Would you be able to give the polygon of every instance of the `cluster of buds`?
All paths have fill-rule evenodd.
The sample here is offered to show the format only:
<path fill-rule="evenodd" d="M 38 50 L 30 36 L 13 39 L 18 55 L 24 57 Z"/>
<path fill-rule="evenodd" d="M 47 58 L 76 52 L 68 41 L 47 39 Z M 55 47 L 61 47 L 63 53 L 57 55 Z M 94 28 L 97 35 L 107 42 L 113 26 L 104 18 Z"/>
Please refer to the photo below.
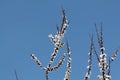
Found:
<path fill-rule="evenodd" d="M 111 76 L 109 75 L 105 75 L 105 78 L 102 77 L 104 76 L 99 75 L 97 76 L 99 80 L 110 80 L 111 78 Z"/>
<path fill-rule="evenodd" d="M 31 57 L 35 62 L 42 70 L 46 71 L 46 68 L 42 66 L 42 65 L 38 58 L 33 54 L 31 54 Z"/>
<path fill-rule="evenodd" d="M 51 65 L 54 61 L 55 57 L 56 57 L 59 50 L 63 45 L 64 43 L 63 44 L 62 40 L 64 37 L 64 35 L 68 26 L 68 24 L 69 24 L 67 19 L 66 18 L 65 12 L 66 11 L 62 10 L 63 16 L 62 25 L 60 30 L 58 26 L 57 29 L 58 31 L 57 36 L 56 34 L 54 38 L 52 34 L 48 35 L 48 36 L 53 43 L 54 43 L 55 47 L 54 51 L 53 51 L 49 64 L 48 62 L 48 67 L 51 67 Z"/>
<path fill-rule="evenodd" d="M 62 39 L 64 36 L 59 33 L 60 34 L 55 35 L 55 36 L 54 38 L 52 34 L 49 34 L 48 36 L 53 43 L 54 43 L 55 47 L 58 47 L 59 48 L 63 46 Z"/>
<path fill-rule="evenodd" d="M 95 54 L 98 61 L 98 66 L 99 64 L 100 71 L 102 74 L 103 75 L 98 75 L 98 79 L 101 80 L 110 80 L 111 79 L 110 70 L 110 65 L 111 61 L 112 61 L 116 58 L 118 50 L 116 50 L 116 51 L 112 57 L 111 58 L 110 60 L 109 58 L 109 65 L 107 62 L 107 56 L 105 52 L 104 54 L 105 49 L 103 43 L 103 38 L 102 25 L 101 26 L 101 30 L 99 34 L 98 30 L 96 25 L 95 23 L 96 30 L 98 41 L 98 42 L 100 49 L 101 53 L 102 54 L 98 55 L 93 42 L 93 37 L 91 37 L 91 44 L 89 56 L 90 56 L 88 61 L 89 65 L 87 66 L 88 72 L 86 74 L 84 79 L 87 80 L 90 78 L 92 66 L 92 49 L 93 49 Z"/>
<path fill-rule="evenodd" d="M 53 43 L 54 43 L 55 47 L 59 47 L 58 48 L 62 47 L 64 43 L 62 43 L 62 39 L 64 38 L 64 35 L 69 24 L 68 20 L 66 18 L 65 12 L 66 11 L 62 10 L 63 16 L 62 25 L 60 29 L 59 28 L 57 25 L 57 31 L 58 29 L 57 35 L 53 36 L 54 35 L 50 34 L 48 36 Z"/>
<path fill-rule="evenodd" d="M 99 43 L 99 45 L 101 52 L 100 56 L 98 56 L 97 52 L 94 53 L 96 54 L 98 61 L 98 66 L 99 66 L 101 74 L 102 73 L 102 75 L 98 75 L 98 77 L 100 80 L 108 80 L 111 78 L 109 73 L 109 75 L 106 72 L 107 69 L 109 71 L 109 66 L 107 62 L 107 58 L 106 57 L 107 57 L 107 54 L 103 52 L 105 51 L 104 45 L 103 45 L 103 32 L 102 32 L 102 24 L 101 24 L 101 31 L 100 31 L 100 34 L 98 33 L 97 27 L 96 28 L 97 37 L 98 37 L 98 43 Z M 95 26 L 96 26 L 96 25 Z"/>
<path fill-rule="evenodd" d="M 102 74 L 103 75 L 98 75 L 98 78 L 101 80 L 110 80 L 111 79 L 110 70 L 110 60 L 108 65 L 106 57 L 107 55 L 104 53 L 100 55 L 100 60 L 99 65 L 100 71 Z M 109 72 L 106 72 L 107 71 Z"/>
<path fill-rule="evenodd" d="M 64 80 L 69 80 L 69 79 L 71 72 L 71 63 L 72 59 L 70 58 L 68 58 L 67 68 L 68 68 L 65 74 Z"/>
<path fill-rule="evenodd" d="M 109 58 L 109 63 L 107 63 L 107 55 L 108 54 L 104 53 L 105 49 L 103 45 L 103 39 L 102 35 L 103 37 L 102 28 L 102 23 L 101 26 L 101 30 L 99 35 L 97 28 L 98 27 L 96 27 L 96 31 L 98 39 L 98 41 L 101 52 L 100 56 L 99 57 L 96 51 L 94 46 L 94 51 L 96 55 L 98 62 L 98 66 L 99 64 L 100 71 L 102 74 L 103 75 L 98 75 L 99 80 L 110 80 L 111 79 L 110 70 L 110 62 L 111 64 L 112 60 L 113 62 L 116 57 L 118 53 L 119 49 L 116 50 L 111 58 Z M 96 26 L 96 23 L 95 25 Z"/>
<path fill-rule="evenodd" d="M 89 79 L 91 75 L 91 71 L 92 67 L 90 64 L 89 66 L 87 66 L 88 71 L 85 76 L 84 79 L 84 80 L 88 80 Z"/>
<path fill-rule="evenodd" d="M 65 59 L 66 55 L 67 54 L 63 54 L 62 58 L 58 63 L 58 64 L 52 67 L 51 66 L 55 59 L 60 48 L 62 48 L 64 44 L 62 41 L 66 32 L 67 26 L 68 28 L 69 23 L 66 17 L 64 9 L 62 9 L 63 19 L 62 20 L 62 24 L 60 28 L 57 26 L 57 33 L 54 37 L 52 34 L 49 34 L 48 36 L 53 43 L 55 47 L 53 52 L 51 56 L 51 58 L 47 66 L 48 67 L 43 67 L 42 64 L 37 57 L 33 54 L 31 54 L 32 59 L 33 59 L 38 66 L 44 71 L 45 71 L 46 75 L 46 80 L 48 80 L 48 73 L 56 70 L 60 68 L 62 65 Z M 67 68 L 68 68 L 66 73 L 65 80 L 68 80 L 69 75 L 70 77 L 71 69 L 71 61 L 70 54 L 70 50 L 68 47 L 67 51 L 68 49 L 68 57 Z"/>
<path fill-rule="evenodd" d="M 108 67 L 107 60 L 106 59 L 106 55 L 107 57 L 106 53 L 102 53 L 100 56 L 100 63 L 99 61 L 100 72 L 104 72 L 103 69 L 104 67 L 104 69 Z"/>

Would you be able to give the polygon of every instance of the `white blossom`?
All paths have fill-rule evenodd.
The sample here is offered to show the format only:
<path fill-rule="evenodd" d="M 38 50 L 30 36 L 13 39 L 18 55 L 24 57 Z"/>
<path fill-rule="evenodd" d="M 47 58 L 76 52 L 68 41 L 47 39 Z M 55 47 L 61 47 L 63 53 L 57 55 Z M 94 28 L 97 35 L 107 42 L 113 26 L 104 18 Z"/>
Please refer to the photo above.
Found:
<path fill-rule="evenodd" d="M 102 50 L 105 50 L 105 48 L 103 47 L 99 48 Z"/>
<path fill-rule="evenodd" d="M 65 76 L 64 80 L 68 80 L 71 73 L 72 72 L 67 71 L 65 75 Z"/>

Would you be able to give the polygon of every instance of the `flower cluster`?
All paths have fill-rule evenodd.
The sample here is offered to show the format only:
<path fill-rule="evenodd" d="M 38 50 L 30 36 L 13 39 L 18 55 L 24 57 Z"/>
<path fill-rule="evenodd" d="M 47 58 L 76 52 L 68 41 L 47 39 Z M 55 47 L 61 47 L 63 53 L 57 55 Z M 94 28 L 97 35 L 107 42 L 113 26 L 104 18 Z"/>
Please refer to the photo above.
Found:
<path fill-rule="evenodd" d="M 98 66 L 99 66 L 101 74 L 102 73 L 102 75 L 98 75 L 98 79 L 100 79 L 100 80 L 108 80 L 111 79 L 111 77 L 109 72 L 110 69 L 109 69 L 110 64 L 107 63 L 107 54 L 103 52 L 105 51 L 105 49 L 103 45 L 103 32 L 102 32 L 102 24 L 101 24 L 101 31 L 100 31 L 100 34 L 98 33 L 97 27 L 96 28 L 97 37 L 98 37 L 98 43 L 99 43 L 100 51 L 101 51 L 101 53 L 99 57 L 96 51 L 94 50 L 97 58 L 98 60 Z M 108 70 L 108 73 L 107 73 Z M 96 26 L 96 25 L 95 25 Z M 109 73 L 109 74 L 108 73 Z"/>
<path fill-rule="evenodd" d="M 98 78 L 101 80 L 102 79 L 103 80 L 107 80 L 111 79 L 110 70 L 110 61 L 109 64 L 107 63 L 106 54 L 104 53 L 100 55 L 100 61 L 98 65 L 99 65 L 100 71 L 102 74 L 103 75 L 98 75 Z M 108 71 L 108 72 L 107 73 L 107 71 Z"/>
<path fill-rule="evenodd" d="M 66 11 L 62 10 L 63 16 L 62 25 L 60 31 L 58 26 L 58 32 L 56 36 L 55 34 L 54 38 L 52 34 L 48 35 L 48 36 L 53 43 L 54 43 L 55 47 L 55 48 L 52 54 L 50 62 L 48 63 L 48 67 L 51 67 L 51 65 L 54 61 L 55 57 L 56 57 L 59 50 L 63 45 L 64 43 L 63 44 L 62 40 L 64 37 L 64 35 L 68 26 L 68 24 L 69 24 L 67 19 L 66 18 L 65 12 Z"/>
<path fill-rule="evenodd" d="M 111 58 L 109 58 L 109 63 L 107 63 L 107 54 L 103 51 L 105 51 L 105 49 L 103 45 L 103 39 L 102 35 L 103 37 L 102 28 L 102 24 L 101 26 L 101 30 L 99 35 L 98 31 L 96 27 L 97 38 L 98 36 L 98 41 L 101 53 L 99 57 L 96 51 L 94 46 L 94 51 L 96 55 L 98 62 L 98 66 L 99 64 L 100 71 L 102 74 L 103 75 L 98 75 L 98 79 L 101 80 L 110 80 L 111 79 L 110 70 L 110 65 L 113 60 L 114 62 L 114 60 L 116 57 L 118 53 L 119 49 L 116 50 Z M 96 25 L 95 24 L 95 26 L 96 26 Z"/>
<path fill-rule="evenodd" d="M 58 26 L 57 27 L 57 31 L 58 29 L 57 35 L 53 36 L 54 35 L 50 34 L 48 36 L 53 43 L 54 43 L 55 47 L 59 48 L 63 46 L 62 40 L 64 37 L 64 35 L 68 26 L 69 23 L 67 19 L 66 18 L 65 12 L 66 11 L 62 10 L 63 16 L 62 24 L 60 30 Z"/>
<path fill-rule="evenodd" d="M 107 75 L 106 76 L 104 79 L 103 76 L 99 75 L 97 76 L 99 80 L 110 80 L 111 78 L 111 76 Z"/>
<path fill-rule="evenodd" d="M 71 63 L 72 59 L 70 58 L 68 58 L 67 68 L 68 66 L 68 68 L 65 74 L 64 80 L 68 80 L 71 73 Z"/>
<path fill-rule="evenodd" d="M 98 64 L 100 68 L 100 72 L 104 72 L 103 69 L 104 67 L 104 69 L 108 67 L 108 65 L 106 59 L 106 55 L 107 57 L 106 53 L 102 53 L 100 56 L 100 60 L 99 64 Z"/>
<path fill-rule="evenodd" d="M 99 75 L 97 76 L 99 80 L 110 80 L 111 78 L 111 76 L 110 71 L 111 73 L 110 68 L 111 62 L 114 61 L 117 56 L 119 49 L 117 49 L 114 53 L 112 57 L 109 57 L 109 61 L 107 63 L 107 54 L 104 52 L 105 50 L 103 43 L 103 38 L 102 25 L 101 26 L 101 30 L 99 34 L 98 30 L 96 25 L 95 23 L 96 30 L 98 41 L 98 42 L 100 49 L 101 54 L 99 54 L 101 55 L 97 54 L 97 52 L 95 48 L 93 40 L 93 36 L 91 37 L 91 41 L 90 52 L 88 53 L 89 57 L 88 61 L 89 65 L 87 67 L 88 70 L 84 78 L 84 80 L 89 80 L 90 76 L 91 76 L 92 64 L 92 51 L 93 49 L 96 56 L 97 62 L 98 60 L 98 64 L 100 71 L 101 75 Z"/>
<path fill-rule="evenodd" d="M 71 53 L 70 48 L 68 44 L 68 41 L 67 43 L 67 49 L 68 57 L 67 66 L 67 70 L 65 74 L 64 80 L 68 80 L 71 73 L 71 62 L 72 60 L 70 56 Z"/>
<path fill-rule="evenodd" d="M 51 34 L 48 35 L 48 36 L 53 43 L 55 47 L 53 53 L 51 54 L 51 58 L 47 66 L 48 67 L 43 67 L 42 64 L 37 57 L 33 54 L 31 54 L 32 59 L 33 59 L 38 66 L 44 71 L 45 71 L 46 75 L 46 80 L 48 80 L 48 73 L 56 70 L 60 68 L 62 65 L 65 59 L 66 55 L 65 52 L 62 57 L 62 58 L 58 63 L 58 64 L 52 67 L 51 66 L 54 61 L 56 57 L 58 52 L 59 52 L 59 49 L 63 47 L 64 43 L 62 41 L 66 32 L 66 30 L 68 26 L 69 23 L 66 17 L 64 9 L 62 9 L 63 19 L 62 20 L 62 24 L 60 28 L 60 30 L 58 26 L 57 25 L 57 30 L 58 30 L 56 35 L 54 36 Z M 67 69 L 68 67 L 66 74 L 66 78 L 65 76 L 66 80 L 68 80 L 69 75 L 70 77 L 71 69 L 71 62 L 70 53 L 70 49 L 68 49 L 68 56 Z"/>
<path fill-rule="evenodd" d="M 68 28 L 69 23 L 66 17 L 64 9 L 62 9 L 63 18 L 62 19 L 62 23 L 61 27 L 56 26 L 57 28 L 57 34 L 53 36 L 54 35 L 50 34 L 48 36 L 53 43 L 55 47 L 54 46 L 53 54 L 52 52 L 50 60 L 49 62 L 47 66 L 48 67 L 43 67 L 41 62 L 39 60 L 35 55 L 36 54 L 31 54 L 31 57 L 40 68 L 45 72 L 46 76 L 46 80 L 50 79 L 48 77 L 49 72 L 52 72 L 60 68 L 65 60 L 66 56 L 67 55 L 67 69 L 65 75 L 64 80 L 69 80 L 69 78 L 71 74 L 71 64 L 72 60 L 70 55 L 71 55 L 70 47 L 69 46 L 67 41 L 66 40 L 67 50 L 67 54 L 65 52 L 59 62 L 54 66 L 51 65 L 54 63 L 55 59 L 56 58 L 58 53 L 60 49 L 61 48 L 65 45 L 64 44 L 62 41 L 66 32 L 67 26 Z M 91 42 L 90 49 L 88 55 L 89 55 L 88 64 L 87 68 L 88 70 L 84 78 L 84 80 L 89 80 L 91 75 L 92 69 L 92 54 L 93 56 L 92 52 L 94 49 L 94 52 L 98 61 L 98 66 L 100 70 L 101 75 L 99 75 L 97 76 L 99 80 L 109 80 L 111 79 L 110 68 L 111 62 L 114 61 L 118 53 L 119 49 L 117 49 L 114 53 L 112 57 L 110 57 L 108 63 L 107 60 L 107 54 L 104 52 L 105 50 L 103 43 L 103 39 L 102 24 L 101 25 L 101 29 L 100 33 L 98 32 L 96 24 L 95 24 L 97 36 L 99 46 L 101 54 L 99 54 L 101 55 L 97 54 L 97 52 L 95 48 L 93 40 L 93 36 L 91 37 L 89 38 L 91 38 Z"/>

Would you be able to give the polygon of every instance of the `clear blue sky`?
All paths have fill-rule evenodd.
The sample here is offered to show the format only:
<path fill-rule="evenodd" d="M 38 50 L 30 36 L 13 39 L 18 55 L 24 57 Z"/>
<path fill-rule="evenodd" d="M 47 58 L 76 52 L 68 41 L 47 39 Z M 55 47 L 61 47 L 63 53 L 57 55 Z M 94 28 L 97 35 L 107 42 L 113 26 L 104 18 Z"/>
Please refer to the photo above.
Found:
<path fill-rule="evenodd" d="M 71 55 L 72 59 L 72 73 L 70 79 L 71 80 L 83 80 L 84 75 L 87 71 L 86 66 L 89 64 L 87 63 L 88 57 L 89 48 L 90 44 L 89 33 L 93 33 L 94 35 L 95 44 L 97 45 L 97 42 L 94 24 L 95 22 L 99 27 L 101 22 L 103 22 L 104 42 L 104 43 L 108 56 L 111 56 L 114 51 L 120 46 L 120 1 L 118 0 L 63 0 L 0 0 L 0 80 L 16 80 L 14 73 L 15 68 L 16 69 L 20 80 L 45 80 L 45 75 L 43 71 L 38 67 L 30 57 L 30 54 L 33 53 L 38 57 L 44 66 L 46 66 L 49 60 L 54 47 L 51 41 L 49 40 L 48 35 L 49 33 L 55 34 L 56 32 L 56 27 L 55 29 L 56 24 L 61 25 L 61 21 L 62 17 L 61 8 L 62 6 L 65 10 L 67 15 L 67 17 L 70 21 L 70 24 L 68 30 L 67 28 L 67 33 L 64 37 L 68 39 L 71 49 L 72 53 Z M 112 64 L 112 68 L 111 72 L 113 80 L 117 80 L 120 79 L 120 54 L 118 54 L 118 56 L 114 62 Z M 60 68 L 60 69 L 52 73 L 50 73 L 50 80 L 63 80 L 65 71 L 66 63 Z M 92 75 L 90 80 L 92 80 L 96 78 L 97 74 L 100 74 L 96 63 L 95 57 L 94 55 L 94 59 L 93 66 L 94 64 Z M 65 50 L 66 50 L 64 46 L 59 53 L 57 58 L 61 58 L 61 56 Z M 98 51 L 99 47 L 97 46 Z"/>

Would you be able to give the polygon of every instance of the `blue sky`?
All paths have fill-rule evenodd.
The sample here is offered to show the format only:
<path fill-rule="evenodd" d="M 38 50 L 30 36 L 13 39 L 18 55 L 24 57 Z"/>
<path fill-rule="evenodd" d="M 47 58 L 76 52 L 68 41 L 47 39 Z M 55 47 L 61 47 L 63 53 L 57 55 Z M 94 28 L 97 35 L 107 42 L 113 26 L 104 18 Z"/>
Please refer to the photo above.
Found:
<path fill-rule="evenodd" d="M 35 54 L 40 60 L 44 66 L 46 66 L 49 60 L 54 47 L 52 43 L 48 38 L 48 34 L 55 34 L 56 32 L 56 24 L 61 25 L 61 23 L 62 15 L 61 10 L 62 6 L 65 10 L 67 15 L 68 20 L 70 20 L 70 24 L 66 34 L 65 33 L 65 38 L 67 38 L 69 42 L 71 48 L 72 54 L 71 52 L 72 62 L 72 73 L 70 79 L 71 80 L 83 80 L 84 76 L 87 71 L 86 66 L 89 64 L 87 63 L 88 57 L 89 48 L 90 44 L 89 33 L 93 33 L 94 35 L 94 40 L 96 45 L 97 45 L 97 42 L 94 24 L 95 22 L 99 28 L 101 21 L 103 24 L 104 39 L 104 43 L 106 50 L 107 56 L 111 56 L 114 51 L 119 47 L 120 47 L 120 36 L 119 38 L 120 30 L 120 4 L 119 6 L 120 1 L 118 0 L 68 0 L 14 0 L 0 0 L 0 56 L 0 80 L 16 80 L 14 73 L 15 68 L 17 72 L 20 80 L 45 80 L 45 75 L 43 71 L 38 67 L 30 57 L 30 54 L 35 53 Z M 120 56 L 118 53 L 118 56 L 115 61 L 111 64 L 112 69 L 111 70 L 112 80 L 116 80 L 120 79 L 120 76 L 117 74 L 120 74 L 119 70 L 120 66 Z M 50 73 L 50 80 L 63 80 L 66 66 L 65 62 L 62 67 L 58 70 L 52 73 Z M 98 74 L 100 74 L 96 63 L 95 57 L 94 55 L 93 70 L 92 75 L 90 80 L 91 80 L 95 79 Z M 59 59 L 64 52 L 66 52 L 65 45 L 60 51 L 57 58 Z M 99 47 L 97 46 L 97 50 L 99 51 Z M 54 63 L 57 63 L 57 59 L 56 62 Z"/>

